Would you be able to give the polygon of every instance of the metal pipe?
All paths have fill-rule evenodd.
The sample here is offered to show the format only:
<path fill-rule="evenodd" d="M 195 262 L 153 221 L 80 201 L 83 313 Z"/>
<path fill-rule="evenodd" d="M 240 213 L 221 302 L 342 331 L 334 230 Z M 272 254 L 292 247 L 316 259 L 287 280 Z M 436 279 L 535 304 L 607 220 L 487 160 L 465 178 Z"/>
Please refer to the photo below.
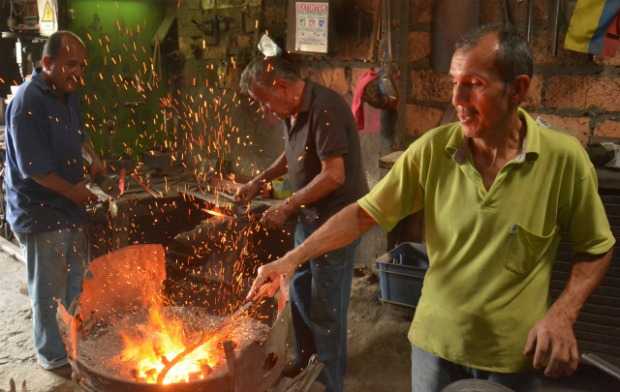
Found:
<path fill-rule="evenodd" d="M 533 21 L 534 7 L 535 3 L 534 0 L 528 0 L 527 22 L 527 40 L 530 44 L 532 42 L 533 32 Z"/>
<path fill-rule="evenodd" d="M 231 340 L 227 340 L 222 343 L 224 349 L 230 383 L 231 392 L 236 392 L 236 384 L 235 363 L 234 344 Z"/>
<path fill-rule="evenodd" d="M 617 366 L 593 353 L 585 353 L 581 355 L 581 359 L 582 363 L 586 363 L 595 367 L 620 380 L 620 367 Z"/>
<path fill-rule="evenodd" d="M 559 17 L 561 4 L 561 0 L 555 0 L 554 7 L 553 33 L 552 44 L 552 51 L 554 56 L 557 56 L 558 52 L 559 29 Z"/>

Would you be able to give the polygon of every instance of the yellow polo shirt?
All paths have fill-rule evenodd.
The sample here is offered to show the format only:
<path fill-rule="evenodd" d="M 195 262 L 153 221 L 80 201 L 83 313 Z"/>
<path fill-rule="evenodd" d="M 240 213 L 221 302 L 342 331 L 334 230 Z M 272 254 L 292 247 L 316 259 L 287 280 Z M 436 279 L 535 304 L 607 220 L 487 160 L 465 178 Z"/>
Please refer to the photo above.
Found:
<path fill-rule="evenodd" d="M 408 335 L 410 342 L 421 349 L 458 364 L 494 372 L 518 372 L 530 367 L 531 359 L 522 354 L 529 330 L 545 313 L 548 307 L 550 275 L 560 237 L 565 236 L 573 242 L 575 251 L 596 254 L 606 253 L 615 243 L 597 188 L 596 172 L 585 151 L 575 138 L 538 125 L 524 110 L 519 111 L 527 126 L 523 152 L 501 169 L 490 189 L 486 190 L 480 175 L 473 165 L 459 123 L 448 124 L 425 133 L 406 150 L 388 174 L 364 197 L 358 201 L 359 205 L 387 231 L 391 230 L 403 217 L 424 208 L 426 244 L 431 263 L 425 277 L 421 297 Z"/>

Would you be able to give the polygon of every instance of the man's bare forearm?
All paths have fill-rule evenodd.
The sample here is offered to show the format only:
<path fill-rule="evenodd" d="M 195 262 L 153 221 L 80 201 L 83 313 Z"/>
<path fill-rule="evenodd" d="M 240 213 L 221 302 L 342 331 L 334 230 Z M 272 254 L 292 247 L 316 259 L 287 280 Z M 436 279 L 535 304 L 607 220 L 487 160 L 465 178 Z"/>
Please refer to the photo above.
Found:
<path fill-rule="evenodd" d="M 308 260 L 317 257 L 334 250 L 344 247 L 360 237 L 377 223 L 355 202 L 354 202 L 333 216 L 310 236 L 299 246 L 290 251 L 297 264 L 302 264 Z"/>
<path fill-rule="evenodd" d="M 268 168 L 253 179 L 251 181 L 256 181 L 261 183 L 265 183 L 273 180 L 287 173 L 287 161 L 285 153 L 282 153 Z"/>
<path fill-rule="evenodd" d="M 342 185 L 341 183 L 337 182 L 325 172 L 321 172 L 311 180 L 312 181 L 289 197 L 286 202 L 291 204 L 295 209 L 322 199 L 327 196 Z"/>
<path fill-rule="evenodd" d="M 590 257 L 586 256 L 576 257 L 572 266 L 569 278 L 563 291 L 559 297 L 551 307 L 552 310 L 563 313 L 573 324 L 575 322 L 582 307 L 594 289 L 599 285 L 605 274 L 610 264 L 613 253 L 613 248 L 604 255 Z"/>

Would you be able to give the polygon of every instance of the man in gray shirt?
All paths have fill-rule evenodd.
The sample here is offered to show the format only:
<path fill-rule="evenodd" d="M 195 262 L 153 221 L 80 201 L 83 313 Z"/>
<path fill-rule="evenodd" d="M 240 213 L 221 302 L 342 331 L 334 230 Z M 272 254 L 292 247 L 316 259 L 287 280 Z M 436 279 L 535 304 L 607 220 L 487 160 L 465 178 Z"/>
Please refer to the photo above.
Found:
<path fill-rule="evenodd" d="M 295 247 L 330 217 L 348 204 L 357 200 L 369 190 L 362 168 L 359 139 L 353 117 L 348 105 L 339 94 L 325 87 L 300 78 L 292 65 L 280 57 L 253 60 L 241 75 L 241 89 L 284 122 L 285 150 L 270 167 L 242 187 L 237 194 L 238 201 L 247 202 L 257 195 L 262 185 L 287 173 L 294 190 L 294 194 L 278 205 L 265 212 L 262 219 L 265 224 L 272 227 L 282 226 L 288 219 L 297 216 L 295 235 Z M 330 392 L 342 392 L 346 363 L 346 323 L 356 242 L 316 259 L 297 270 L 291 281 L 290 294 L 295 335 L 296 359 L 292 368 L 302 369 L 312 354 L 316 352 L 326 367 L 319 378 Z"/>

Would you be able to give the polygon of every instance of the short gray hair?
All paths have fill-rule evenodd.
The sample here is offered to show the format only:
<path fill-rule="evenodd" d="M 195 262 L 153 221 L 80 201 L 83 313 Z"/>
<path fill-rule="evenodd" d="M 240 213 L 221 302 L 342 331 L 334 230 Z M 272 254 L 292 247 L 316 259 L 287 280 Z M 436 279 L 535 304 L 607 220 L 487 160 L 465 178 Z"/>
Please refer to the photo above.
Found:
<path fill-rule="evenodd" d="M 295 81 L 300 79 L 298 71 L 292 63 L 279 56 L 265 58 L 259 57 L 252 60 L 243 71 L 241 75 L 239 84 L 240 88 L 243 93 L 248 93 L 256 84 L 260 84 L 266 87 L 271 87 L 276 79 L 283 79 L 291 81 Z"/>
<path fill-rule="evenodd" d="M 455 47 L 456 50 L 468 50 L 478 45 L 483 37 L 492 34 L 496 35 L 498 40 L 499 48 L 496 54 L 495 65 L 501 77 L 504 82 L 513 82 L 518 75 L 527 75 L 531 78 L 533 74 L 533 58 L 531 50 L 526 41 L 514 27 L 498 24 L 492 24 L 483 26 L 473 31 L 468 33 L 456 42 Z"/>
<path fill-rule="evenodd" d="M 42 53 L 42 57 L 46 57 L 56 58 L 59 54 L 62 47 L 65 39 L 73 39 L 78 43 L 85 48 L 86 47 L 82 39 L 76 34 L 70 31 L 64 30 L 59 31 L 55 32 L 48 38 L 43 47 Z"/>

